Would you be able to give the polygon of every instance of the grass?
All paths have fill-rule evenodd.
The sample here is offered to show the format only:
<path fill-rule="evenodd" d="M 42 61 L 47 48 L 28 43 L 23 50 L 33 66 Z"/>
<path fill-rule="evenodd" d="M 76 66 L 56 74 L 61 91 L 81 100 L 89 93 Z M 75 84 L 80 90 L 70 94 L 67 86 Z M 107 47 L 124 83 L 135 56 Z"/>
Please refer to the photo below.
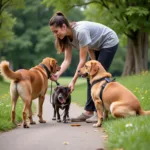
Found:
<path fill-rule="evenodd" d="M 106 146 L 107 150 L 145 150 L 149 149 L 150 135 L 150 129 L 149 131 L 150 123 L 150 116 L 146 116 L 130 117 L 122 119 L 119 119 L 113 118 L 110 114 L 108 120 L 104 120 L 102 127 L 103 127 L 105 131 L 108 136 L 108 138 L 106 141 Z M 149 82 L 150 78 L 150 73 L 146 72 L 141 73 L 143 74 L 138 75 L 123 77 L 117 77 L 116 80 L 132 91 L 138 98 L 140 102 L 143 109 L 146 110 L 150 110 L 150 86 Z M 79 78 L 78 82 L 75 87 L 75 91 L 72 94 L 72 101 L 82 106 L 84 106 L 86 101 L 86 79 Z M 60 83 L 68 85 L 68 83 L 72 80 L 69 78 L 70 79 L 65 78 L 64 80 L 62 77 Z"/>
<path fill-rule="evenodd" d="M 11 103 L 9 91 L 9 83 L 4 82 L 0 81 L 0 131 L 6 131 L 16 127 L 16 125 L 14 125 L 11 121 Z M 17 114 L 16 119 L 18 122 L 21 121 L 21 104 L 18 104 L 17 110 Z"/>
<path fill-rule="evenodd" d="M 117 150 L 121 149 L 126 150 L 145 150 L 149 149 L 150 133 L 149 126 L 150 128 L 150 116 L 140 116 L 138 117 L 131 117 L 123 119 L 115 119 L 111 117 L 106 121 L 104 121 L 103 126 L 105 130 L 108 135 L 108 139 L 106 143 L 107 147 L 108 150 Z M 150 86 L 149 81 L 150 77 L 150 73 L 144 71 L 141 75 L 124 77 L 118 79 L 120 83 L 121 83 L 133 92 L 138 98 L 140 102 L 143 109 L 146 110 L 150 110 Z"/>
<path fill-rule="evenodd" d="M 11 85 L 7 82 L 4 82 L 0 81 L 0 131 L 7 131 L 16 127 L 18 126 L 14 124 L 11 121 L 11 102 L 9 90 L 9 85 Z M 22 115 L 23 103 L 21 99 L 19 98 L 17 103 L 16 110 L 16 123 L 18 123 L 22 121 Z M 33 105 L 33 109 L 35 110 L 35 108 Z"/>
<path fill-rule="evenodd" d="M 106 146 L 108 150 L 145 150 L 149 149 L 150 133 L 149 126 L 150 128 L 150 116 L 146 116 L 132 117 L 121 119 L 116 119 L 114 118 L 110 115 L 108 119 L 104 121 L 102 126 L 108 136 L 108 138 L 106 142 Z M 150 77 L 150 73 L 144 71 L 141 75 L 124 77 L 117 77 L 116 81 L 118 81 L 133 92 L 138 98 L 140 102 L 143 109 L 146 110 L 150 110 L 150 86 L 149 81 Z M 8 95 L 9 88 L 9 84 L 0 82 L 0 130 L 6 130 L 10 128 L 10 115 L 11 111 L 10 104 L 11 104 L 9 94 Z M 72 94 L 72 101 L 82 106 L 84 106 L 86 101 L 86 79 L 79 78 L 75 87 L 75 89 L 73 93 Z M 61 77 L 58 82 L 62 85 L 68 85 L 71 80 L 71 78 L 65 78 Z M 21 115 L 21 112 L 19 112 L 17 116 L 19 121 L 21 118 L 19 115 Z M 21 111 L 20 106 L 16 107 Z M 15 126 L 11 125 L 11 129 Z M 54 82 L 53 85 L 55 85 Z"/>

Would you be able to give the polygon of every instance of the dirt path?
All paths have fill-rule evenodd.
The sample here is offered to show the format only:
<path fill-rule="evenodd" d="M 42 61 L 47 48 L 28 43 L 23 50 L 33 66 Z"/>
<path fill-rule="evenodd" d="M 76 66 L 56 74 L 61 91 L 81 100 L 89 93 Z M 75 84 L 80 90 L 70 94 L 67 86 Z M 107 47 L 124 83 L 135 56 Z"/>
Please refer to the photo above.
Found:
<path fill-rule="evenodd" d="M 95 150 L 100 148 L 104 148 L 104 137 L 103 139 L 104 134 L 101 128 L 94 128 L 93 129 L 92 124 L 85 123 L 81 123 L 81 127 L 72 127 L 70 124 L 72 123 L 63 124 L 65 123 L 58 123 L 54 121 L 51 120 L 53 110 L 51 105 L 49 101 L 49 96 L 46 96 L 46 99 L 44 103 L 44 114 L 43 112 L 44 117 L 43 118 L 48 122 L 45 124 L 39 124 L 38 121 L 38 117 L 36 116 L 35 115 L 34 119 L 37 123 L 36 125 L 30 126 L 30 128 L 29 129 L 25 129 L 21 127 L 19 127 L 11 131 L 0 134 L 0 150 Z M 74 117 L 80 114 L 83 110 L 84 109 L 80 107 L 75 104 L 71 104 L 70 113 L 70 117 Z M 38 100 L 35 100 L 36 104 L 37 104 Z"/>

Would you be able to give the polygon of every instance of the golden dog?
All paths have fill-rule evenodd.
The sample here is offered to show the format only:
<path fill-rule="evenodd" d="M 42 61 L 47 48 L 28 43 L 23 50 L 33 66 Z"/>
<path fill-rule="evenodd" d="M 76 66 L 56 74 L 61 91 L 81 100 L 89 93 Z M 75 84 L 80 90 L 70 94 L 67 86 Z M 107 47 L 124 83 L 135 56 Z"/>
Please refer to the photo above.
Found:
<path fill-rule="evenodd" d="M 91 85 L 92 85 L 91 91 L 91 95 L 93 99 L 97 112 L 98 118 L 98 122 L 95 124 L 92 125 L 95 127 L 99 127 L 103 124 L 102 123 L 103 118 L 108 117 L 108 112 L 109 112 L 115 117 L 120 118 L 118 117 L 123 118 L 128 116 L 141 115 L 150 115 L 150 111 L 145 111 L 142 109 L 138 100 L 134 94 L 118 82 L 108 82 L 106 81 L 106 77 L 108 80 L 111 76 L 111 74 L 107 72 L 106 71 L 98 61 L 94 60 L 91 60 L 87 62 L 86 63 L 78 72 L 83 77 L 89 77 Z M 103 87 L 102 97 L 102 99 L 100 98 L 100 94 Z M 107 83 L 104 88 L 104 84 L 107 82 Z M 103 114 L 104 112 L 104 108 L 105 110 L 105 114 Z"/>
<path fill-rule="evenodd" d="M 15 122 L 15 109 L 17 100 L 19 96 L 21 97 L 24 103 L 23 114 L 22 112 L 23 123 L 23 127 L 25 128 L 29 128 L 26 121 L 27 115 L 27 109 L 29 112 L 29 116 L 30 124 L 37 124 L 33 121 L 32 116 L 32 111 L 31 106 L 33 98 L 34 99 L 39 98 L 39 105 L 38 112 L 39 122 L 42 123 L 46 123 L 46 122 L 42 117 L 42 108 L 45 96 L 48 86 L 48 80 L 50 76 L 51 73 L 55 73 L 60 70 L 60 68 L 57 64 L 57 62 L 55 59 L 46 57 L 48 58 L 43 59 L 43 61 L 38 65 L 34 67 L 29 70 L 21 69 L 15 72 L 12 71 L 9 67 L 9 62 L 5 61 L 2 61 L 0 65 L 1 72 L 4 77 L 6 77 L 11 80 L 10 88 L 10 92 L 12 103 L 12 122 L 16 123 Z"/>

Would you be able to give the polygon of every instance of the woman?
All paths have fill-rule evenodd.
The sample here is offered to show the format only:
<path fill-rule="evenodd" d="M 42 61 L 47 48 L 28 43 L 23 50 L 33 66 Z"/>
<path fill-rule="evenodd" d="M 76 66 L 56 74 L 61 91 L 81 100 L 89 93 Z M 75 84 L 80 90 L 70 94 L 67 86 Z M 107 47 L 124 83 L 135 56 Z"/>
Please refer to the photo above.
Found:
<path fill-rule="evenodd" d="M 73 78 L 69 85 L 69 86 L 72 92 L 74 89 L 75 84 L 78 77 L 78 70 L 82 67 L 83 67 L 86 61 L 87 54 L 89 54 L 90 59 L 94 59 L 99 61 L 107 71 L 110 66 L 117 49 L 119 41 L 117 36 L 115 32 L 111 29 L 108 27 L 101 24 L 87 21 L 82 21 L 70 24 L 66 18 L 61 12 L 57 12 L 49 21 L 50 29 L 54 34 L 56 38 L 55 44 L 57 49 L 58 53 L 60 53 L 64 52 L 64 61 L 62 62 L 60 71 L 58 72 L 54 75 L 52 77 L 53 80 L 58 80 L 58 79 L 65 71 L 69 66 L 71 62 L 72 58 L 72 47 L 73 47 L 79 50 L 79 62 L 75 73 Z M 88 122 L 92 122 L 92 123 L 97 121 L 96 115 L 93 115 L 95 110 L 95 108 L 94 103 L 91 97 L 91 86 L 88 80 L 87 82 L 88 87 L 87 90 L 87 101 L 85 107 L 85 112 L 76 118 L 74 118 L 70 119 L 74 122 L 84 121 Z"/>

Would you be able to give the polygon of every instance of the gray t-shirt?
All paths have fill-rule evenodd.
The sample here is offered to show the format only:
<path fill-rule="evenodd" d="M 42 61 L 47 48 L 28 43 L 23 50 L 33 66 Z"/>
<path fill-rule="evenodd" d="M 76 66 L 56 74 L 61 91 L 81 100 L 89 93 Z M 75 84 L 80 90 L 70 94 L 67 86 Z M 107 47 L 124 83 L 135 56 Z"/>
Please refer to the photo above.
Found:
<path fill-rule="evenodd" d="M 78 49 L 80 49 L 80 48 L 88 45 L 89 49 L 98 50 L 100 50 L 102 48 L 107 48 L 115 46 L 117 43 L 118 45 L 119 40 L 116 33 L 113 30 L 106 26 L 99 23 L 97 23 L 86 21 L 79 21 L 81 22 L 76 22 L 74 26 L 73 24 L 72 30 L 73 28 L 73 42 L 69 41 L 72 46 Z"/>

